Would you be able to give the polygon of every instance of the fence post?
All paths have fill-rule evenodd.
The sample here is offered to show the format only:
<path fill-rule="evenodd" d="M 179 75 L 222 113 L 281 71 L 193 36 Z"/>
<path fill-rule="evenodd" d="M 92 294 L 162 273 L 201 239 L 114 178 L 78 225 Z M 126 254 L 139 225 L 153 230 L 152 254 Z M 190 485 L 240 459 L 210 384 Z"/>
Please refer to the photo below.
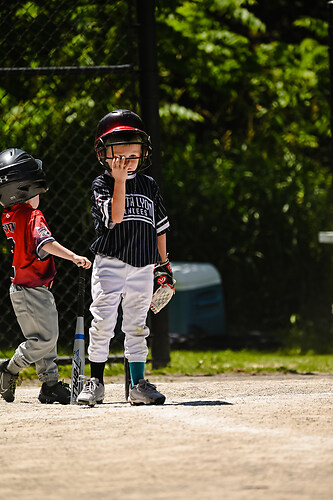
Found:
<path fill-rule="evenodd" d="M 162 178 L 160 136 L 159 105 L 159 92 L 156 35 L 155 12 L 155 0 L 137 0 L 138 39 L 139 53 L 139 75 L 141 115 L 152 141 L 153 149 L 152 157 L 153 161 L 152 174 L 162 190 Z M 152 364 L 153 368 L 157 368 L 166 366 L 170 360 L 169 324 L 168 323 L 168 311 L 166 306 L 160 313 L 154 315 L 150 311 L 148 321 L 151 332 L 151 344 Z"/>

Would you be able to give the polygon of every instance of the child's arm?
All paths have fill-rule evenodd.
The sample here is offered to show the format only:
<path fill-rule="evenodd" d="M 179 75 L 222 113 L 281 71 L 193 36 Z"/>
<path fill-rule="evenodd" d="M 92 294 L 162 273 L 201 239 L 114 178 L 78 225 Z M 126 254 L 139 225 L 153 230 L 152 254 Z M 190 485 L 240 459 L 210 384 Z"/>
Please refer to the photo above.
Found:
<path fill-rule="evenodd" d="M 120 223 L 122 222 L 125 210 L 126 179 L 127 179 L 129 165 L 125 163 L 125 157 L 120 158 L 115 156 L 112 161 L 112 176 L 114 179 L 114 190 L 112 198 L 111 219 L 113 223 Z"/>
<path fill-rule="evenodd" d="M 163 234 L 157 237 L 157 241 L 158 249 L 161 259 L 161 263 L 163 263 L 167 261 L 167 257 L 166 238 L 166 233 Z"/>
<path fill-rule="evenodd" d="M 56 240 L 51 242 L 46 243 L 43 246 L 43 250 L 50 254 L 64 259 L 69 260 L 76 264 L 78 266 L 82 266 L 83 268 L 88 269 L 91 267 L 91 262 L 86 257 L 77 255 L 60 244 Z"/>
<path fill-rule="evenodd" d="M 111 215 L 111 219 L 113 223 L 120 223 L 122 222 L 125 210 L 125 199 L 126 181 L 119 181 L 115 180 L 113 196 L 112 195 Z"/>

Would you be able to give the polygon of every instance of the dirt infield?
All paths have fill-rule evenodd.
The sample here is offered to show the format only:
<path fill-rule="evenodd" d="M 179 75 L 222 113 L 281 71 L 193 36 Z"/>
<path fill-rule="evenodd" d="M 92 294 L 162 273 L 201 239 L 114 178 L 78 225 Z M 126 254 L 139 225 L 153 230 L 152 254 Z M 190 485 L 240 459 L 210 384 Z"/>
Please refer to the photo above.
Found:
<path fill-rule="evenodd" d="M 106 403 L 92 408 L 75 406 L 41 405 L 37 400 L 39 385 L 25 383 L 17 388 L 16 402 L 9 404 L 0 400 L 0 454 L 1 476 L 0 499 L 50 500 L 157 499 L 294 500 L 333 500 L 333 375 L 222 375 L 211 377 L 180 377 L 155 379 L 159 388 L 167 397 L 166 405 L 157 407 L 132 407 L 124 402 L 124 389 L 121 378 L 106 385 Z"/>

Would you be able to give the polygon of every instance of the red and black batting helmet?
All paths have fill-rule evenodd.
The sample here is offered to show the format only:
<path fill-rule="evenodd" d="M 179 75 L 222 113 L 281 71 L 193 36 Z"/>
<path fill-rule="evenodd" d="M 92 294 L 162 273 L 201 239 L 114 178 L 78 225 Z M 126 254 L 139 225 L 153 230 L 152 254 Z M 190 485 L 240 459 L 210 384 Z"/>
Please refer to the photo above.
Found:
<path fill-rule="evenodd" d="M 10 148 L 0 152 L 0 203 L 5 207 L 9 207 L 18 203 L 24 202 L 32 198 L 38 194 L 46 192 L 48 188 L 46 184 L 45 174 L 42 168 L 42 161 L 34 158 L 26 152 L 17 148 Z"/>
<path fill-rule="evenodd" d="M 136 172 L 148 168 L 151 164 L 151 159 L 152 147 L 150 138 L 144 129 L 144 124 L 140 117 L 132 111 L 124 109 L 118 109 L 108 113 L 99 121 L 96 132 L 95 143 L 95 149 L 98 160 L 105 168 L 109 169 L 106 159 L 106 150 L 107 146 L 121 145 L 126 144 L 140 144 L 142 148 L 141 157 Z"/>

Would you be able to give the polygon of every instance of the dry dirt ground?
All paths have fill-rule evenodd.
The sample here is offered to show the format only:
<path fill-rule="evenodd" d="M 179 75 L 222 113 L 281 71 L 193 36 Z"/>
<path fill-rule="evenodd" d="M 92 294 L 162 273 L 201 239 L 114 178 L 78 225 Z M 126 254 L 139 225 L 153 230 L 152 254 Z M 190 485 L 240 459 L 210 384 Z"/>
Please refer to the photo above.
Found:
<path fill-rule="evenodd" d="M 292 500 L 333 500 L 333 375 L 312 375 L 226 375 L 207 377 L 163 377 L 153 380 L 167 397 L 165 405 L 156 407 L 132 407 L 124 401 L 124 387 L 121 379 L 115 379 L 106 385 L 105 404 L 90 408 L 78 406 L 42 405 L 37 400 L 40 385 L 26 382 L 17 388 L 17 398 L 12 405 L 0 400 L 0 467 L 1 473 L 0 500 L 50 500 L 157 499 Z"/>

